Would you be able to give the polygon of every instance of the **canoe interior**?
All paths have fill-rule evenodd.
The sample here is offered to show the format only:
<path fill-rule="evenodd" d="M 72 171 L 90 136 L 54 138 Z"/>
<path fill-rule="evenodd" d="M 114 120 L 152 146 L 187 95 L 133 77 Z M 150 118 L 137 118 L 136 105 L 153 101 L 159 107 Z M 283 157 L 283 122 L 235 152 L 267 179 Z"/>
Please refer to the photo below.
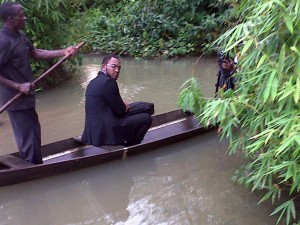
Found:
<path fill-rule="evenodd" d="M 140 145 L 144 145 L 153 142 L 157 142 L 167 138 L 181 134 L 185 132 L 188 132 L 199 127 L 198 122 L 191 113 L 180 110 L 176 110 L 170 112 L 153 116 L 153 120 L 152 124 L 143 141 Z M 119 145 L 115 146 L 106 146 L 96 147 L 88 145 L 85 145 L 74 138 L 69 138 L 64 140 L 59 141 L 42 146 L 42 153 L 44 164 L 54 163 L 55 162 L 75 159 L 87 156 L 90 156 L 107 153 L 114 151 L 128 149 L 124 146 Z M 26 162 L 19 158 L 19 153 L 13 153 L 13 154 L 2 156 L 0 158 L 0 171 L 9 168 L 25 167 L 21 164 L 29 165 L 34 166 L 34 165 Z"/>
<path fill-rule="evenodd" d="M 167 138 L 178 135 L 184 132 L 187 132 L 198 127 L 198 121 L 189 113 L 184 113 L 180 110 L 175 111 L 164 114 L 161 114 L 153 117 L 153 121 L 151 126 L 149 130 L 146 134 L 143 141 L 140 145 L 144 147 L 149 143 L 158 142 Z M 124 146 L 119 145 L 115 146 L 106 146 L 96 147 L 88 145 L 84 145 L 78 141 L 74 141 L 74 137 L 63 141 L 62 141 L 46 145 L 42 148 L 44 164 L 57 162 L 58 161 L 70 160 L 82 157 L 97 155 L 101 154 L 110 153 L 114 151 L 126 150 L 127 148 Z M 159 147 L 155 146 L 151 145 L 154 147 Z"/>
<path fill-rule="evenodd" d="M 153 116 L 152 126 L 151 124 L 150 130 L 145 136 L 143 143 L 147 140 L 150 141 L 148 137 L 150 132 L 153 133 L 151 130 L 156 129 L 155 133 L 164 132 L 165 128 L 168 124 L 181 119 L 189 118 L 193 118 L 192 114 L 188 112 L 185 113 L 181 110 L 176 110 L 170 112 Z M 60 153 L 64 151 L 83 146 L 83 144 L 77 141 L 74 141 L 74 137 L 42 146 L 42 153 L 43 157 L 44 157 L 58 153 Z M 108 148 L 112 150 L 113 149 L 118 149 L 121 147 L 119 146 L 105 146 L 101 147 L 104 149 Z M 186 122 L 186 127 L 182 130 L 187 130 L 191 129 L 191 125 L 188 125 L 188 122 Z M 197 123 L 195 119 L 193 126 L 196 127 Z M 82 148 L 88 148 L 92 146 L 90 146 L 85 146 Z M 161 127 L 162 129 L 157 130 L 157 127 Z M 153 136 L 153 134 L 149 136 Z"/>
<path fill-rule="evenodd" d="M 15 153 L 3 156 L 0 156 L 0 185 L 8 185 L 57 174 L 74 170 L 117 159 L 123 159 L 131 155 L 137 154 L 188 138 L 208 131 L 214 129 L 212 126 L 207 128 L 200 127 L 197 120 L 193 116 L 191 113 L 185 113 L 180 110 L 170 112 L 153 116 L 153 120 L 152 125 L 141 144 L 128 147 L 120 146 L 105 146 L 97 147 L 86 145 L 72 138 L 52 143 L 42 146 L 43 164 L 39 165 L 34 165 L 19 158 L 19 153 Z"/>

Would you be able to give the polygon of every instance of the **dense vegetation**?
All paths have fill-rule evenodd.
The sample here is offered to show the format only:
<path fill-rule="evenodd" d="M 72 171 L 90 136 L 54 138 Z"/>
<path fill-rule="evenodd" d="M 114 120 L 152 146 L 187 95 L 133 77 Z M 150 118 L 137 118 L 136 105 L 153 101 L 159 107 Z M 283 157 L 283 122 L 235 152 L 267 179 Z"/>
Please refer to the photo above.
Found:
<path fill-rule="evenodd" d="M 222 1 L 204 0 L 118 0 L 111 1 L 107 0 L 98 0 L 94 1 L 88 0 L 19 0 L 25 9 L 28 20 L 26 30 L 27 34 L 38 48 L 43 48 L 47 49 L 60 48 L 69 44 L 73 44 L 83 40 L 87 41 L 86 50 L 108 53 L 112 52 L 123 55 L 129 55 L 135 57 L 150 57 L 164 55 L 168 57 L 193 55 L 203 51 L 206 44 L 213 41 L 230 25 L 234 13 L 227 0 Z"/>
<path fill-rule="evenodd" d="M 220 123 L 222 137 L 226 137 L 230 140 L 229 153 L 242 152 L 246 159 L 246 163 L 237 172 L 234 178 L 237 182 L 242 183 L 253 190 L 267 190 L 261 202 L 271 198 L 274 203 L 279 199 L 278 206 L 272 214 L 278 214 L 278 221 L 285 220 L 287 224 L 299 224 L 300 168 L 300 116 L 299 112 L 300 104 L 300 2 L 296 0 L 241 0 L 238 8 L 240 23 L 225 33 L 213 44 L 212 48 L 222 47 L 228 52 L 241 52 L 239 65 L 240 71 L 235 75 L 239 81 L 236 91 L 219 92 L 220 98 L 212 99 L 204 99 L 202 95 L 196 80 L 192 78 L 183 85 L 179 99 L 179 103 L 184 109 L 188 108 L 196 112 L 202 124 L 213 123 Z M 282 195 L 286 196 L 282 199 Z"/>
<path fill-rule="evenodd" d="M 27 17 L 26 32 L 27 35 L 32 41 L 37 48 L 46 49 L 58 49 L 66 47 L 70 44 L 69 40 L 65 38 L 68 31 L 68 26 L 67 25 L 70 21 L 70 19 L 74 13 L 81 9 L 82 5 L 81 1 L 74 0 L 70 1 L 60 0 L 20 0 L 19 2 L 23 5 Z M 78 61 L 74 59 L 64 64 L 65 68 L 61 67 L 55 70 L 54 74 L 47 78 L 46 82 L 43 82 L 40 86 L 54 85 L 69 77 L 72 72 L 74 72 L 74 67 Z M 50 61 L 33 61 L 32 65 L 34 73 L 37 76 L 42 74 L 47 69 L 52 66 L 55 62 L 54 60 Z M 5 2 L 8 0 L 3 0 L 0 2 Z"/>
<path fill-rule="evenodd" d="M 85 50 L 106 53 L 114 53 L 122 55 L 129 55 L 135 57 L 150 57 L 161 56 L 170 57 L 192 55 L 203 51 L 206 44 L 214 40 L 230 25 L 230 21 L 233 16 L 233 12 L 227 0 L 221 1 L 205 0 L 96 0 L 19 0 L 25 9 L 26 14 L 28 18 L 26 29 L 27 34 L 38 48 L 49 49 L 56 49 L 65 47 L 69 44 L 75 44 L 83 40 L 86 41 Z M 33 67 L 35 74 L 39 74 L 52 65 L 53 61 L 49 62 L 33 62 Z M 53 81 L 58 82 L 61 77 L 52 75 Z M 59 70 L 58 73 L 62 74 L 64 70 Z"/>
<path fill-rule="evenodd" d="M 124 1 L 102 3 L 107 7 L 92 7 L 85 11 L 78 13 L 77 17 L 72 22 L 72 37 L 76 34 L 76 39 L 85 39 L 89 44 L 92 51 L 110 52 L 137 57 L 153 57 L 162 55 L 166 57 L 184 56 L 201 52 L 206 44 L 216 39 L 223 30 L 221 29 L 228 27 L 231 16 L 232 9 L 225 1 L 201 0 L 136 0 Z M 78 27 L 81 27 L 80 32 L 78 32 Z M 87 24 L 82 27 L 82 23 Z"/>

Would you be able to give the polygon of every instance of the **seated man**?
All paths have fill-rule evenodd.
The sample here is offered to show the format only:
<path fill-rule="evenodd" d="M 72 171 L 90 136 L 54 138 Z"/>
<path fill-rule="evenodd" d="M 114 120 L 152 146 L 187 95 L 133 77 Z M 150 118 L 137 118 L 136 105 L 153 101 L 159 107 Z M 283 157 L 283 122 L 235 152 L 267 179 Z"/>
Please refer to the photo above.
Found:
<path fill-rule="evenodd" d="M 123 145 L 128 146 L 141 143 L 152 122 L 152 118 L 151 116 L 154 112 L 154 105 L 151 103 L 143 102 L 139 102 L 128 104 L 122 100 L 116 80 L 118 79 L 121 68 L 120 57 L 113 55 L 105 57 L 102 62 L 101 72 L 100 70 L 98 76 L 91 81 L 88 86 L 86 91 L 85 114 L 85 126 L 81 141 L 86 144 L 89 144 L 94 146 L 109 145 Z"/>

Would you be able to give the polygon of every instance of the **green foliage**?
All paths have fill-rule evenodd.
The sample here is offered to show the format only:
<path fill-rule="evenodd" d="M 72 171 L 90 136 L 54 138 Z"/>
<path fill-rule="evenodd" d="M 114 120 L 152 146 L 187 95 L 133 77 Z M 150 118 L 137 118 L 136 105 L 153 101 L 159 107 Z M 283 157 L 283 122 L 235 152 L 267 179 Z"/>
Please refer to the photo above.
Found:
<path fill-rule="evenodd" d="M 211 47 L 216 48 L 221 47 L 227 51 L 240 52 L 239 66 L 241 71 L 236 74 L 238 81 L 238 86 L 233 95 L 222 96 L 223 98 L 207 100 L 205 107 L 201 110 L 194 110 L 200 119 L 201 123 L 206 124 L 210 122 L 219 122 L 222 129 L 222 137 L 228 137 L 230 141 L 229 152 L 234 153 L 241 150 L 248 162 L 235 175 L 235 180 L 248 186 L 255 190 L 268 190 L 262 201 L 270 198 L 274 201 L 280 198 L 282 192 L 288 192 L 289 199 L 276 208 L 272 215 L 279 214 L 278 222 L 284 219 L 288 225 L 296 221 L 297 214 L 294 203 L 299 202 L 300 188 L 300 104 L 300 34 L 300 2 L 296 0 L 241 0 L 239 8 L 240 18 L 239 24 L 223 34 Z M 184 108 L 186 99 L 180 99 L 180 103 Z M 239 128 L 238 132 L 234 132 L 235 126 Z M 184 94 L 188 97 L 189 93 Z"/>
<path fill-rule="evenodd" d="M 181 87 L 182 90 L 178 98 L 178 102 L 184 111 L 188 111 L 187 110 L 194 112 L 197 111 L 201 111 L 204 107 L 206 103 L 199 89 L 199 86 L 195 78 L 190 78 L 192 79 L 187 80 Z"/>
<path fill-rule="evenodd" d="M 84 1 L 74 0 L 37 0 L 20 0 L 21 3 L 25 10 L 26 15 L 28 19 L 26 26 L 26 30 L 27 36 L 29 36 L 34 43 L 37 48 L 48 49 L 56 48 L 60 48 L 67 45 L 68 41 L 65 37 L 67 33 L 67 24 L 73 14 L 81 9 L 84 5 Z"/>
<path fill-rule="evenodd" d="M 81 24 L 84 31 L 78 35 L 87 40 L 92 50 L 109 53 L 116 53 L 138 57 L 143 57 L 164 56 L 169 57 L 191 55 L 203 50 L 205 44 L 215 39 L 222 31 L 221 27 L 229 22 L 232 17 L 230 13 L 232 9 L 228 3 L 221 1 L 217 3 L 213 1 L 195 0 L 144 0 L 119 1 L 117 4 L 109 4 L 104 8 L 92 8 L 75 16 L 71 30 Z"/>
<path fill-rule="evenodd" d="M 26 25 L 26 29 L 25 31 L 28 38 L 32 41 L 36 48 L 47 49 L 59 49 L 68 46 L 70 42 L 66 37 L 68 32 L 67 25 L 72 15 L 76 12 L 83 8 L 86 1 L 78 0 L 19 0 L 20 4 L 24 7 L 25 13 L 28 19 Z M 33 61 L 32 64 L 33 71 L 36 77 L 49 68 L 56 62 L 52 61 Z M 55 84 L 65 78 L 57 76 L 49 78 L 47 78 L 49 82 Z M 61 74 L 65 74 L 66 76 L 66 71 L 61 68 L 54 73 L 58 74 L 57 71 Z M 72 63 L 67 67 L 71 69 L 68 73 L 72 71 L 74 67 L 70 66 Z M 2 0 L 1 3 L 6 1 L 7 0 Z M 76 42 L 80 42 L 77 39 Z"/>

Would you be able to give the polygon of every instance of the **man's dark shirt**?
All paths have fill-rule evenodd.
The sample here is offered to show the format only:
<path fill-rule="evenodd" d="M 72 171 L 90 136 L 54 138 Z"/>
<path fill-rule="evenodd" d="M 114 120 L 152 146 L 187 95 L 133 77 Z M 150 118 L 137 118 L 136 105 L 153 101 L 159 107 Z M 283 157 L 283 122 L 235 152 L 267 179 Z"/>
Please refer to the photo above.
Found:
<path fill-rule="evenodd" d="M 3 27 L 0 32 L 0 73 L 6 78 L 13 81 L 19 83 L 32 82 L 34 79 L 31 68 L 30 63 L 30 55 L 34 48 L 31 42 L 26 38 L 25 34 L 21 31 L 17 34 L 11 33 L 7 28 Z M 35 97 L 34 92 L 33 94 L 25 95 L 20 98 L 13 103 L 8 109 L 10 111 L 26 109 L 35 107 Z M 0 103 L 5 104 L 9 100 L 19 93 L 17 90 L 4 86 L 0 86 L 0 95 L 1 99 Z"/>

